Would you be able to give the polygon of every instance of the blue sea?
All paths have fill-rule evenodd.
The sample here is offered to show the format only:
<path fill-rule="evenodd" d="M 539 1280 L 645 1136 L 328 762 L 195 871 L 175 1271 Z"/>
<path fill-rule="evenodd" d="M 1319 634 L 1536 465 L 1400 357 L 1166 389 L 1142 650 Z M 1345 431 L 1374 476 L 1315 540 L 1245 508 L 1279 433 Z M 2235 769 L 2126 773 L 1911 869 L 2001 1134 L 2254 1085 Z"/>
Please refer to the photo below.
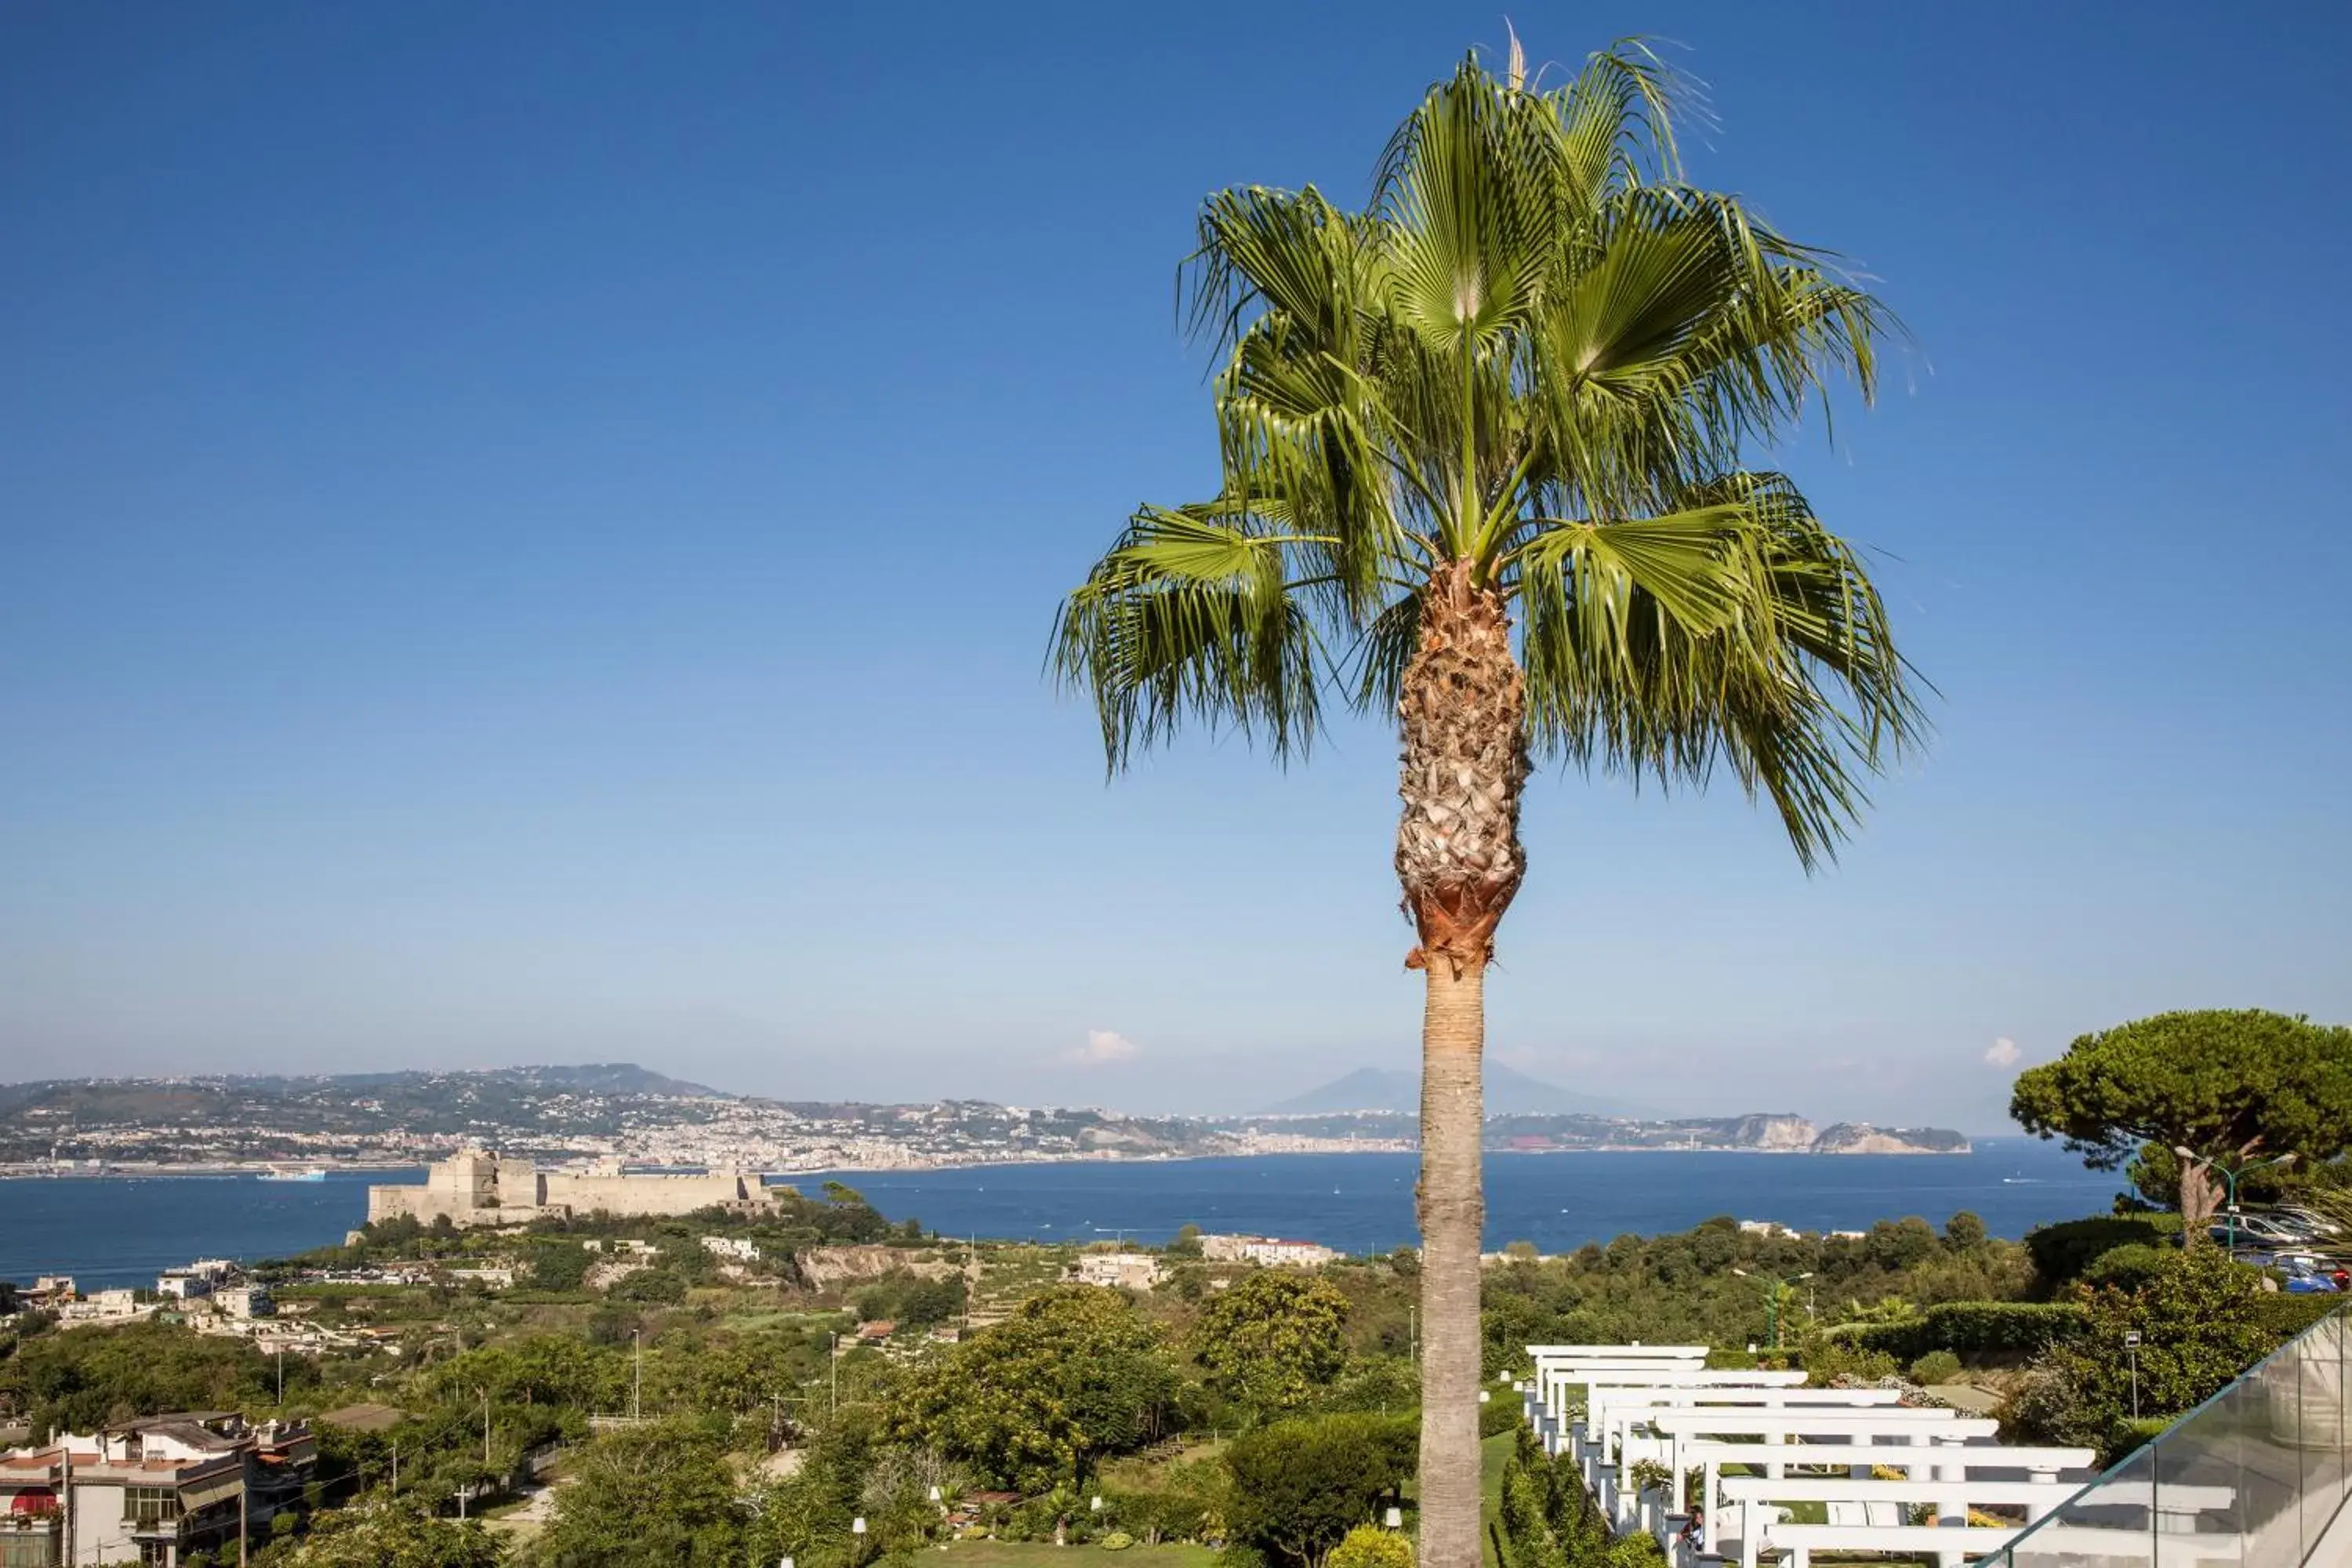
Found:
<path fill-rule="evenodd" d="M 2105 1211 L 2121 1178 L 2088 1171 L 2053 1144 L 2019 1138 L 1979 1141 L 1969 1156 L 1822 1156 L 1685 1152 L 1496 1153 L 1486 1159 L 1489 1247 L 1525 1238 L 1549 1253 L 1622 1234 L 1680 1230 L 1716 1215 L 1779 1222 L 1801 1229 L 1864 1229 L 1876 1219 L 1918 1215 L 1938 1225 L 1959 1209 L 1977 1213 L 1994 1235 L 2015 1237 L 2040 1223 Z M 1181 1226 L 1301 1237 L 1355 1253 L 1382 1251 L 1412 1242 L 1414 1155 L 1368 1153 L 1268 1156 L 1157 1163 L 1073 1163 L 931 1171 L 836 1173 L 895 1221 L 912 1217 L 941 1234 L 1055 1241 L 1166 1240 Z M 323 1183 L 262 1182 L 249 1177 L 49 1178 L 0 1181 L 0 1279 L 27 1280 L 41 1273 L 71 1273 L 84 1289 L 151 1284 L 159 1271 L 199 1257 L 264 1258 L 333 1243 L 363 1220 L 370 1181 L 422 1179 L 415 1173 L 333 1173 Z M 813 1192 L 824 1175 L 788 1178 Z"/>

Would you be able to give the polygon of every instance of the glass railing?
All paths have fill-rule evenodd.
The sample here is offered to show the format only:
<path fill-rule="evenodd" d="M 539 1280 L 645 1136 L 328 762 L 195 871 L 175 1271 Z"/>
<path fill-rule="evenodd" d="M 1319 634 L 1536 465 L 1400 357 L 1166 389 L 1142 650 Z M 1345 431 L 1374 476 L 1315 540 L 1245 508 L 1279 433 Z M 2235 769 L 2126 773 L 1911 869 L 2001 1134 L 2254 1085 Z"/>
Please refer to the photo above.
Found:
<path fill-rule="evenodd" d="M 2352 1482 L 2352 1441 L 2345 1417 L 2352 1385 L 2352 1328 L 2347 1328 L 2347 1305 L 2333 1311 L 2020 1534 L 2003 1551 L 1983 1559 L 1981 1568 L 2191 1568 L 2200 1564 L 2231 1564 L 2241 1568 L 2294 1568 L 2314 1559 L 2342 1508 Z M 2352 1520 L 2346 1521 L 2346 1534 L 2331 1544 L 2330 1562 L 2352 1563 Z"/>

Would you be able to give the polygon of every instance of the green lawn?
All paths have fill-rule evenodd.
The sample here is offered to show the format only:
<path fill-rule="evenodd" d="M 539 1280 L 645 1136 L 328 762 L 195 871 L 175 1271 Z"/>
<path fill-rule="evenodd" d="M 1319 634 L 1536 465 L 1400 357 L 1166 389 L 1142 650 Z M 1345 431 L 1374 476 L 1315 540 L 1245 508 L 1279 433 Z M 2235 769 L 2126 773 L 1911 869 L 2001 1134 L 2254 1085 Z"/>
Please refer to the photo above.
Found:
<path fill-rule="evenodd" d="M 971 1541 L 950 1543 L 945 1553 L 958 1568 L 1212 1568 L 1218 1554 L 1207 1547 L 1188 1544 L 1140 1545 L 1112 1553 L 1094 1545 L 1057 1547 L 1050 1542 Z"/>
<path fill-rule="evenodd" d="M 1504 1568 L 1496 1558 L 1493 1531 L 1487 1528 L 1498 1520 L 1503 1473 L 1515 1450 L 1516 1430 L 1507 1430 L 1482 1440 L 1482 1559 L 1491 1568 Z"/>

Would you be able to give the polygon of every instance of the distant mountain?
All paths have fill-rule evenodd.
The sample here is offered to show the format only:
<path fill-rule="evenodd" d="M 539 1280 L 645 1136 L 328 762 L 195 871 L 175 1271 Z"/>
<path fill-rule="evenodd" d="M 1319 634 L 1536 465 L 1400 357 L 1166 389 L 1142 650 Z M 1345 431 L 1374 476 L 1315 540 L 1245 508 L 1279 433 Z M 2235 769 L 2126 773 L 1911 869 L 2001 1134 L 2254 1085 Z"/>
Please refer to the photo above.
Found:
<path fill-rule="evenodd" d="M 0 1106 L 34 1102 L 59 1090 L 143 1088 L 153 1090 L 252 1095 L 271 1098 L 301 1097 L 334 1089 L 443 1091 L 476 1085 L 570 1093 L 636 1095 L 655 1098 L 732 1099 L 725 1092 L 651 1071 L 632 1063 L 540 1065 L 439 1072 L 415 1069 L 331 1075 L 215 1075 L 172 1079 L 81 1079 L 0 1082 Z"/>
<path fill-rule="evenodd" d="M 527 1089 L 585 1094 L 633 1095 L 655 1098 L 730 1099 L 731 1095 L 697 1083 L 673 1079 L 629 1062 L 606 1064 L 535 1065 L 446 1073 L 411 1071 L 341 1075 L 323 1078 L 276 1078 L 233 1079 L 229 1081 L 272 1087 L 281 1091 L 320 1084 L 355 1088 L 413 1086 L 475 1079 Z"/>
<path fill-rule="evenodd" d="M 1486 1112 L 1489 1115 L 1580 1115 L 1654 1119 L 1663 1113 L 1634 1103 L 1565 1090 L 1490 1060 L 1485 1066 Z M 1266 1109 L 1265 1115 L 1307 1115 L 1357 1110 L 1373 1110 L 1417 1114 L 1421 1080 L 1417 1071 L 1365 1068 Z"/>

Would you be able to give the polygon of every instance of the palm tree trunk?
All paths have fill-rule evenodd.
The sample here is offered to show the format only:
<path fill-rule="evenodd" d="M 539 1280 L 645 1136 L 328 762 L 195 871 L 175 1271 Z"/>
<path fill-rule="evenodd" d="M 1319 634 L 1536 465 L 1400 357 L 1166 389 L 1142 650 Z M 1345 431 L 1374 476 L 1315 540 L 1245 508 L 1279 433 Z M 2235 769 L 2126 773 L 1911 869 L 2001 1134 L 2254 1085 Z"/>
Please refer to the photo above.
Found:
<path fill-rule="evenodd" d="M 1423 596 L 1420 643 L 1401 683 L 1400 720 L 1403 746 L 1396 869 L 1421 942 L 1406 963 L 1425 971 L 1421 1176 L 1416 1200 L 1422 1234 L 1423 1405 L 1420 1460 L 1422 1568 L 1479 1568 L 1480 1463 L 1476 1394 L 1481 1379 L 1480 1267 L 1484 1211 L 1481 1169 L 1483 984 L 1496 926 L 1524 876 L 1525 856 L 1517 837 L 1518 804 L 1527 770 L 1523 679 L 1510 647 L 1508 620 L 1500 595 L 1476 584 L 1466 563 L 1438 567 Z"/>
<path fill-rule="evenodd" d="M 1423 1568 L 1475 1568 L 1480 1560 L 1480 1457 L 1477 1394 L 1482 1378 L 1480 1285 L 1484 1205 L 1481 1164 L 1484 968 L 1438 961 L 1426 966 L 1418 1217 L 1422 1234 L 1421 1293 L 1423 1321 L 1420 1463 L 1420 1563 Z"/>

